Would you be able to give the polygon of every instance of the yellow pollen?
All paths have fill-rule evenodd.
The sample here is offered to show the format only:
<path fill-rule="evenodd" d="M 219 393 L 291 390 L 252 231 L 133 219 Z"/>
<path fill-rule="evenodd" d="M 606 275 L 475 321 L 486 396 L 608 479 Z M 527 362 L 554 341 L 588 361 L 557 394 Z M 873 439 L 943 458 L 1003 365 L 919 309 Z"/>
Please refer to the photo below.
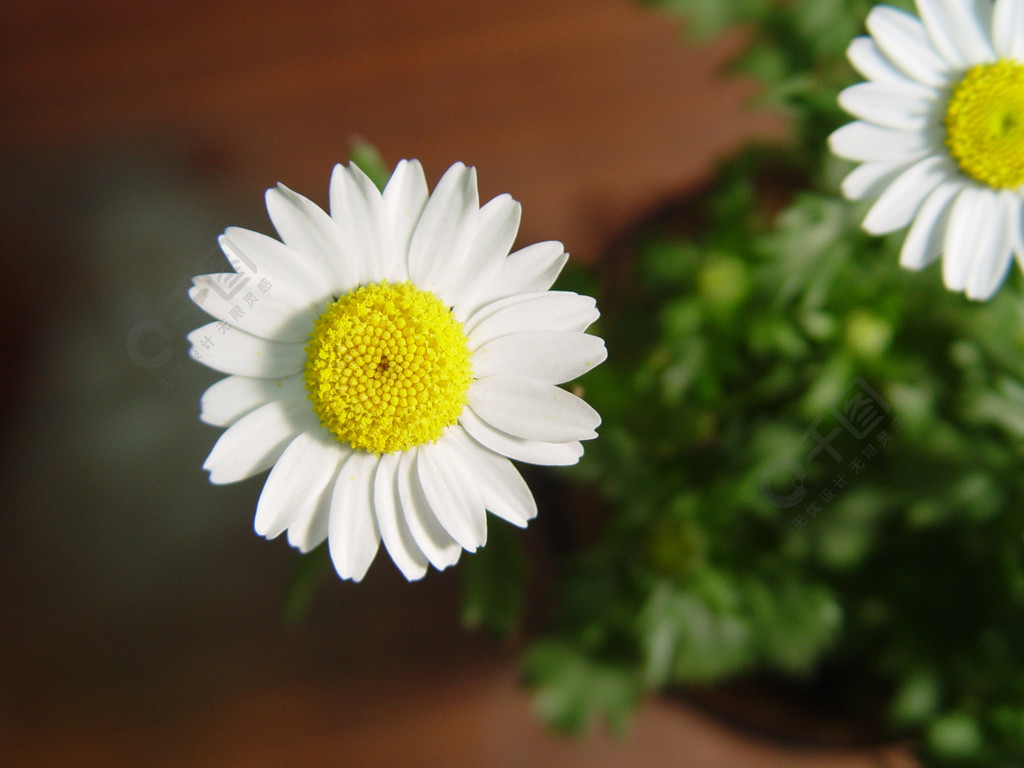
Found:
<path fill-rule="evenodd" d="M 305 383 L 316 414 L 338 440 L 358 450 L 380 454 L 406 450 L 414 446 L 436 441 L 448 426 L 455 424 L 465 405 L 472 375 L 468 342 L 461 324 L 433 293 L 418 289 L 409 282 L 392 284 L 385 281 L 357 288 L 328 306 L 316 322 L 306 352 Z"/>
<path fill-rule="evenodd" d="M 980 64 L 970 68 L 955 89 L 949 102 L 945 118 L 947 146 L 963 173 L 988 186 L 998 189 L 1014 189 L 1024 184 L 1024 64 L 1013 60 L 1002 60 L 989 64 Z"/>

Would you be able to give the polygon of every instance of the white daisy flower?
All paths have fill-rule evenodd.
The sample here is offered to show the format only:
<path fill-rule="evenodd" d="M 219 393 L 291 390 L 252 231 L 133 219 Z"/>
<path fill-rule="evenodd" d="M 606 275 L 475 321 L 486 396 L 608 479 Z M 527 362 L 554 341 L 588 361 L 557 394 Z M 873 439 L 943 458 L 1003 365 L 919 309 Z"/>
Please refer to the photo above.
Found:
<path fill-rule="evenodd" d="M 590 370 L 607 357 L 602 339 L 583 332 L 599 316 L 593 298 L 549 289 L 568 258 L 560 242 L 543 242 L 509 253 L 519 227 L 520 204 L 504 194 L 479 207 L 475 169 L 452 165 L 430 195 L 419 162 L 401 161 L 382 194 L 356 165 L 335 167 L 330 186 L 330 214 L 282 185 L 266 192 L 267 209 L 281 241 L 246 229 L 228 228 L 219 242 L 236 272 L 196 277 L 189 296 L 216 320 L 189 333 L 192 357 L 228 375 L 201 396 L 201 420 L 226 428 L 204 464 L 214 484 L 236 482 L 271 468 L 256 508 L 255 530 L 270 539 L 286 531 L 290 544 L 305 552 L 326 540 L 339 576 L 360 581 L 382 541 L 400 571 L 410 580 L 421 578 L 430 564 L 441 570 L 486 543 L 486 510 L 522 528 L 537 512 L 533 495 L 509 459 L 544 465 L 574 465 L 583 453 L 580 441 L 594 438 L 601 417 L 581 399 L 558 386 Z"/>
<path fill-rule="evenodd" d="M 866 19 L 870 35 L 854 39 L 847 52 L 852 65 L 869 81 L 845 89 L 839 96 L 840 105 L 857 119 L 830 135 L 830 148 L 838 156 L 862 163 L 844 179 L 842 190 L 849 199 L 877 199 L 862 223 L 870 234 L 888 233 L 909 225 L 899 260 L 905 268 L 920 269 L 941 255 L 944 285 L 973 299 L 989 299 L 1004 280 L 1013 256 L 1024 260 L 1022 200 L 1024 193 L 1024 0 L 916 0 L 920 19 L 887 5 L 876 6 Z"/>

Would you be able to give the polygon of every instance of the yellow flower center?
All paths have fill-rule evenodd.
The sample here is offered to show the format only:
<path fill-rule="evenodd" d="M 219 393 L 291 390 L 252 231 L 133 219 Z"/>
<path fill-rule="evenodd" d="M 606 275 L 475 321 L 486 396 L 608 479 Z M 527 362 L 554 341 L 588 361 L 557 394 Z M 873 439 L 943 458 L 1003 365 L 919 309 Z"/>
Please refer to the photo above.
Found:
<path fill-rule="evenodd" d="M 945 117 L 947 147 L 964 173 L 980 182 L 997 189 L 1015 188 L 1024 183 L 1024 64 L 1011 60 L 1001 60 L 994 63 L 977 65 L 969 69 L 952 94 Z"/>
<path fill-rule="evenodd" d="M 416 288 L 409 282 L 394 284 L 384 281 L 358 288 L 329 305 L 317 321 L 307 347 L 305 381 L 316 415 L 338 440 L 358 450 L 380 454 L 406 450 L 417 445 L 438 440 L 446 427 L 455 424 L 467 401 L 467 392 L 472 379 L 468 341 L 461 324 L 433 293 Z"/>

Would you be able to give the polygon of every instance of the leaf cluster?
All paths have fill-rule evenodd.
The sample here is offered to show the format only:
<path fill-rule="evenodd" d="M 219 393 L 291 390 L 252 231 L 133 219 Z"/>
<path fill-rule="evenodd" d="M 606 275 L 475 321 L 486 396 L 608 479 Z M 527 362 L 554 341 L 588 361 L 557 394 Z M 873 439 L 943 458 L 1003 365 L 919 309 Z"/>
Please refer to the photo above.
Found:
<path fill-rule="evenodd" d="M 543 655 L 531 662 L 532 677 L 553 723 L 575 725 L 602 710 L 616 722 L 641 690 L 701 684 L 752 674 L 782 674 L 811 687 L 823 678 L 844 681 L 837 700 L 877 702 L 890 733 L 917 735 L 932 765 L 1017 765 L 1024 755 L 1024 659 L 1014 656 L 1024 639 L 1024 476 L 1024 313 L 1014 284 L 981 306 L 945 290 L 936 268 L 913 274 L 897 267 L 898 239 L 870 239 L 858 229 L 862 211 L 831 194 L 804 188 L 774 216 L 764 206 L 778 196 L 778 156 L 752 151 L 722 169 L 715 187 L 691 198 L 677 213 L 637 234 L 629 278 L 606 285 L 602 302 L 609 361 L 586 378 L 587 399 L 603 414 L 605 425 L 573 476 L 600 489 L 606 507 L 567 566 L 551 636 L 540 644 L 619 681 L 595 698 L 588 686 L 601 675 L 571 676 Z M 854 425 L 850 402 L 874 406 L 877 423 Z"/>

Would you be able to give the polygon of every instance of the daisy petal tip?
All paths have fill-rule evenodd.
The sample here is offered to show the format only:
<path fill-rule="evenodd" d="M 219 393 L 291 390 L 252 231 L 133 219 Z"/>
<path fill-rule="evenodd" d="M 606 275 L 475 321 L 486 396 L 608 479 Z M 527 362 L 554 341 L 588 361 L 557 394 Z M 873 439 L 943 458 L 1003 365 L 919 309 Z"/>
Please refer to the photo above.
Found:
<path fill-rule="evenodd" d="M 205 464 L 204 464 L 203 469 L 208 472 L 208 481 L 213 485 L 224 485 L 231 484 L 235 480 L 218 471 L 217 467 L 211 467 Z"/>
<path fill-rule="evenodd" d="M 406 580 L 411 583 L 419 581 L 423 579 L 429 569 L 427 564 L 413 566 L 408 564 L 404 566 L 396 562 L 395 563 Z"/>
<path fill-rule="evenodd" d="M 372 555 L 368 558 L 363 558 L 356 560 L 348 558 L 336 556 L 332 550 L 331 559 L 337 574 L 342 580 L 347 580 L 357 583 L 361 582 L 366 575 L 373 561 L 376 557 L 377 549 L 375 548 Z"/>
<path fill-rule="evenodd" d="M 843 129 L 841 128 L 834 131 L 827 137 L 826 142 L 831 154 L 842 159 L 846 159 L 840 151 L 840 145 L 836 138 L 837 134 Z"/>
<path fill-rule="evenodd" d="M 208 288 L 201 285 L 198 281 L 198 277 L 194 277 L 191 285 L 186 292 L 190 300 L 197 306 L 202 308 L 208 295 Z"/>
<path fill-rule="evenodd" d="M 360 183 L 364 189 L 372 189 L 378 195 L 380 194 L 375 184 L 361 167 L 352 161 L 346 169 L 353 179 Z"/>
<path fill-rule="evenodd" d="M 901 268 L 911 271 L 917 272 L 922 271 L 927 264 L 918 258 L 916 255 L 912 256 L 906 256 L 901 254 L 899 261 Z"/>
<path fill-rule="evenodd" d="M 404 158 L 399 160 L 392 175 L 392 178 L 397 177 L 401 178 L 402 175 L 407 172 L 412 172 L 418 177 L 424 176 L 422 165 L 418 159 L 414 158 Z"/>
<path fill-rule="evenodd" d="M 284 531 L 274 530 L 270 527 L 266 511 L 258 504 L 256 513 L 253 524 L 253 529 L 256 534 L 269 540 L 276 538 Z"/>
<path fill-rule="evenodd" d="M 453 555 L 442 561 L 435 562 L 431 562 L 431 566 L 438 572 L 442 572 L 458 564 L 463 550 L 461 547 L 453 548 Z"/>
<path fill-rule="evenodd" d="M 986 289 L 980 289 L 971 287 L 967 287 L 964 294 L 967 299 L 971 301 L 980 303 L 988 301 L 996 292 L 996 288 Z"/>
<path fill-rule="evenodd" d="M 862 222 L 861 226 L 864 232 L 872 236 L 880 237 L 893 230 L 888 229 L 879 222 L 877 217 L 873 216 L 869 213 Z"/>
<path fill-rule="evenodd" d="M 839 191 L 843 198 L 848 201 L 854 201 L 857 199 L 853 185 L 844 179 L 844 181 L 840 184 Z"/>
<path fill-rule="evenodd" d="M 281 182 L 277 182 L 275 185 L 267 189 L 265 193 L 265 203 L 273 221 L 275 214 L 279 215 L 284 211 L 296 207 L 301 207 L 300 202 L 302 196 Z"/>

